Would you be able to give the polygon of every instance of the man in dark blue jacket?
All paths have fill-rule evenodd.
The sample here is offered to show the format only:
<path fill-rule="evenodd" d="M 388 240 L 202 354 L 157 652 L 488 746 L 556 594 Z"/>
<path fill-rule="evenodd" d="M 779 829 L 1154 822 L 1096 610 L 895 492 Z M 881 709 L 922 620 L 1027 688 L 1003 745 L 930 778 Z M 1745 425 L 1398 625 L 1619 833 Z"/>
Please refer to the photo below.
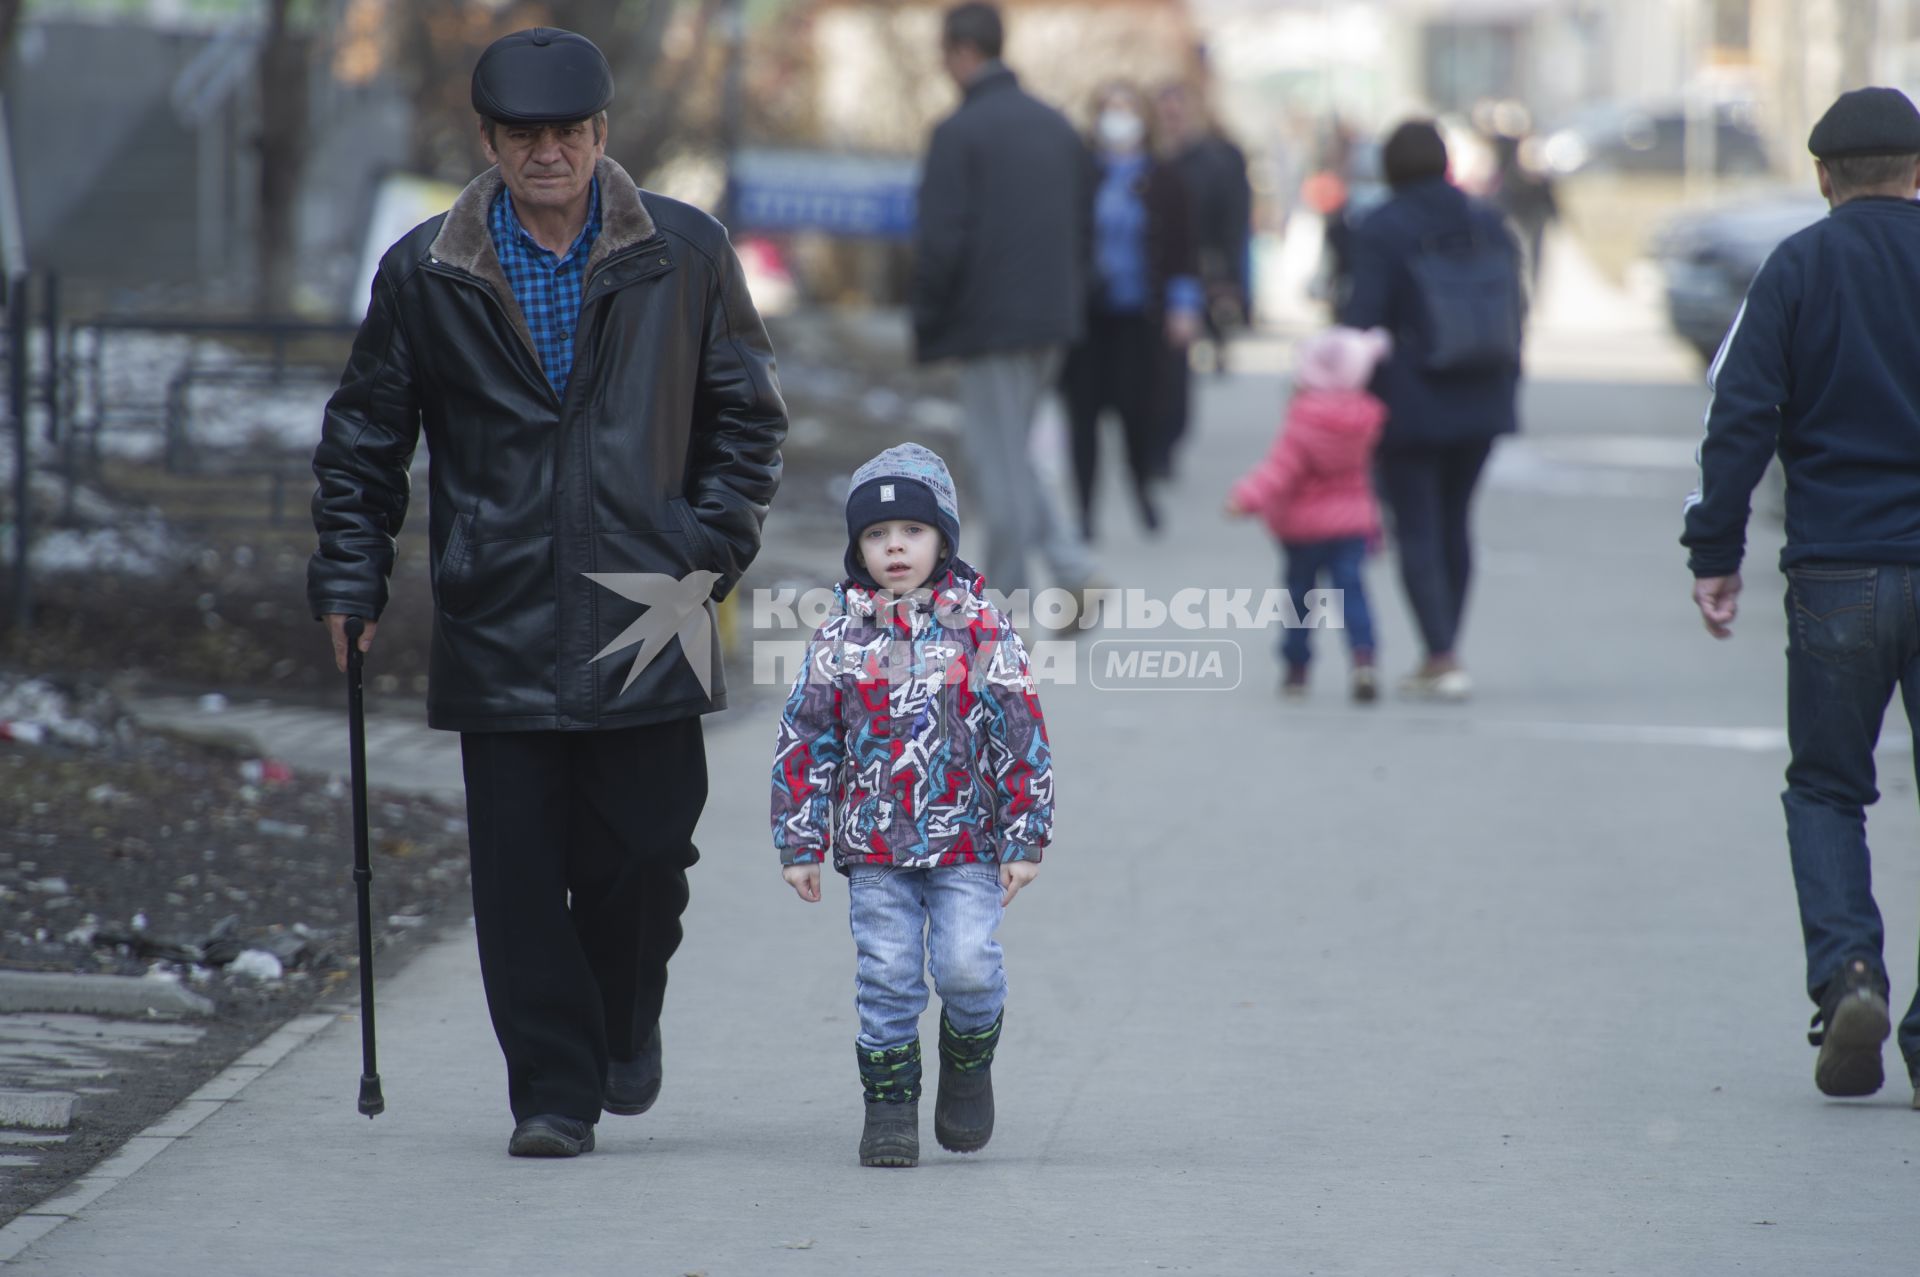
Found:
<path fill-rule="evenodd" d="M 1870 88 L 1843 94 L 1814 128 L 1809 143 L 1831 215 L 1780 244 L 1760 271 L 1709 373 L 1714 396 L 1700 453 L 1701 484 L 1687 501 L 1683 542 L 1689 549 L 1695 602 L 1714 637 L 1728 638 L 1736 612 L 1751 493 L 1777 451 L 1787 477 L 1786 546 L 1780 558 L 1787 581 L 1789 766 L 1783 802 L 1806 948 L 1808 992 L 1819 1007 L 1809 1040 L 1820 1047 L 1814 1077 L 1821 1092 L 1838 1096 L 1872 1095 L 1883 1083 L 1881 1051 L 1890 1028 L 1882 920 L 1872 895 L 1864 809 L 1876 800 L 1874 750 L 1886 707 L 1898 685 L 1911 720 L 1920 724 L 1920 625 L 1914 603 L 1920 584 L 1920 203 L 1920 112 L 1896 89 Z M 1920 1086 L 1920 995 L 1900 1027 L 1899 1042 L 1910 1073 Z"/>

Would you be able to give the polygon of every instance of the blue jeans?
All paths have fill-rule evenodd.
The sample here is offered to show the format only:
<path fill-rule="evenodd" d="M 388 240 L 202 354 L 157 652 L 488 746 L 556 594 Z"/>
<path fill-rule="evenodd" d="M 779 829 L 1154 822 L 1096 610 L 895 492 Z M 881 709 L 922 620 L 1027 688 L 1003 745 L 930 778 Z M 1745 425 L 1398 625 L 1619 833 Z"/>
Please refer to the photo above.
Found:
<path fill-rule="evenodd" d="M 1305 594 L 1314 588 L 1324 573 L 1331 588 L 1343 591 L 1346 635 L 1350 650 L 1370 653 L 1374 647 L 1374 632 L 1362 574 L 1366 551 L 1365 538 L 1351 537 L 1323 541 L 1283 543 L 1285 586 L 1296 608 L 1305 612 Z M 1312 631 L 1302 626 L 1285 629 L 1281 644 L 1281 657 L 1290 666 L 1306 666 L 1310 661 Z"/>
<path fill-rule="evenodd" d="M 850 924 L 857 948 L 856 1003 L 860 1024 L 859 1046 L 870 1051 L 887 1049 L 917 1040 L 920 1017 L 929 1003 L 925 972 L 929 964 L 948 1019 L 963 1034 L 988 1028 L 1000 1015 L 1007 991 L 1000 946 L 993 936 L 1003 917 L 998 865 L 974 863 L 948 867 L 917 869 L 855 864 L 850 875 Z"/>
<path fill-rule="evenodd" d="M 1806 950 L 1808 992 L 1817 1002 L 1826 984 L 1851 958 L 1860 957 L 1886 981 L 1883 923 L 1872 893 L 1864 809 L 1878 799 L 1874 752 L 1886 708 L 1897 686 L 1911 722 L 1920 725 L 1920 612 L 1915 609 L 1920 567 L 1821 563 L 1789 569 L 1786 602 L 1788 625 L 1788 730 L 1791 755 L 1783 804 Z M 1911 1072 L 1920 1072 L 1920 992 L 1899 1029 L 1899 1043 Z M 1920 768 L 1920 741 L 1916 742 L 1916 766 Z"/>

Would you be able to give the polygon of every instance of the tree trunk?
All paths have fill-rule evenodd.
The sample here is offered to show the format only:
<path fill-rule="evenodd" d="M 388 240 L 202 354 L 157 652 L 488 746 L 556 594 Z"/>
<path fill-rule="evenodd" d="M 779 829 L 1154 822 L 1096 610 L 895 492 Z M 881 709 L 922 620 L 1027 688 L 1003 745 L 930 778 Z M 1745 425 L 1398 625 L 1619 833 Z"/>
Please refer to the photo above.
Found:
<path fill-rule="evenodd" d="M 269 0 L 267 32 L 258 63 L 261 110 L 258 219 L 256 249 L 256 310 L 264 315 L 285 315 L 292 307 L 297 255 L 296 216 L 300 180 L 306 156 L 309 77 L 307 38 L 288 29 L 288 11 L 292 0 Z"/>

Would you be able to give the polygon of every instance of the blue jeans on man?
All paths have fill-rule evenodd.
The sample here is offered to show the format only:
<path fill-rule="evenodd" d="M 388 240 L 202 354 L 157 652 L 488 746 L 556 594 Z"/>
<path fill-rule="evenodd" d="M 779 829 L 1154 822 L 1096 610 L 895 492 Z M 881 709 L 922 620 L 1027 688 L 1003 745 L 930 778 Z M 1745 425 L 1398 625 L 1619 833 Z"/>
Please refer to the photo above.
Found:
<path fill-rule="evenodd" d="M 1788 730 L 1791 755 L 1783 801 L 1807 957 L 1807 988 L 1815 1003 L 1849 960 L 1863 959 L 1887 989 L 1883 922 L 1872 893 L 1865 809 L 1878 799 L 1874 753 L 1886 708 L 1897 687 L 1916 735 L 1916 768 L 1920 762 L 1920 566 L 1812 563 L 1788 569 Z M 1916 994 L 1897 1035 L 1910 1074 L 1920 1078 L 1920 991 Z"/>
<path fill-rule="evenodd" d="M 857 949 L 856 998 L 862 1050 L 883 1050 L 918 1040 L 919 1020 L 929 1003 L 926 973 L 929 968 L 949 1022 L 961 1033 L 974 1033 L 992 1026 L 1001 1014 L 1007 988 L 1001 947 L 993 936 L 1004 915 L 997 863 L 981 862 L 927 869 L 861 864 L 852 865 L 849 884 L 850 923 Z"/>

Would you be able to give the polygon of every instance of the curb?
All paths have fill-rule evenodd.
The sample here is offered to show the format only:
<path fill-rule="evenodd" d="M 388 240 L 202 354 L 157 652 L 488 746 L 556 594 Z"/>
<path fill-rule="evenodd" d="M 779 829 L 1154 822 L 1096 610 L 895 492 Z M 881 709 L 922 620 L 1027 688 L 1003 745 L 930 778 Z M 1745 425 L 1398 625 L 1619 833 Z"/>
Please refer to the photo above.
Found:
<path fill-rule="evenodd" d="M 119 1150 L 50 1199 L 32 1207 L 0 1229 L 0 1264 L 10 1263 L 26 1249 L 78 1215 L 242 1093 L 248 1085 L 335 1020 L 339 1012 L 309 1014 L 290 1021 L 180 1103 L 162 1119 L 129 1139 Z"/>
<path fill-rule="evenodd" d="M 171 980 L 142 976 L 123 976 L 75 973 L 0 970 L 0 1013 L 63 1012 L 139 1018 L 154 1014 L 197 1016 L 213 1015 L 215 1003 Z"/>

